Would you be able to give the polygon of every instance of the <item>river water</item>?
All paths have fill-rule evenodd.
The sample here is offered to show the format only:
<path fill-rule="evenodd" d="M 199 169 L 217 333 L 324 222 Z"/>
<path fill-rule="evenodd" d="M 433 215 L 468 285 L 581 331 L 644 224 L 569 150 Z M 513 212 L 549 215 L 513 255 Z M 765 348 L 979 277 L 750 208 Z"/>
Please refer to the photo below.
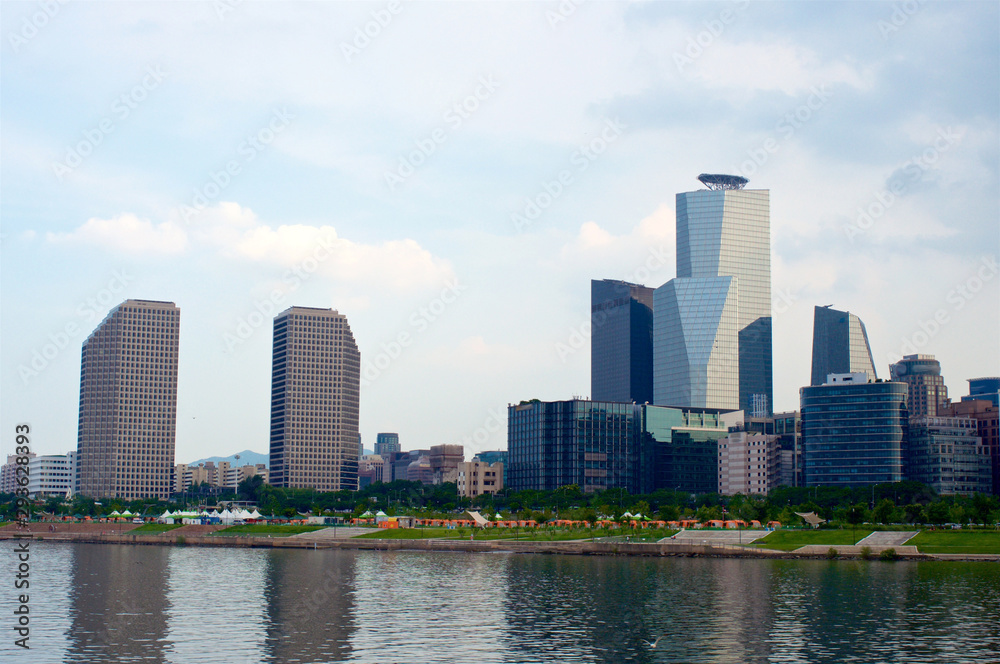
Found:
<path fill-rule="evenodd" d="M 657 559 L 470 553 L 279 550 L 43 543 L 30 543 L 30 653 L 14 646 L 16 555 L 5 551 L 0 566 L 9 579 L 0 585 L 0 662 L 76 662 L 253 663 L 262 662 L 703 662 L 1000 662 L 1000 565 L 993 563 L 823 561 L 674 558 Z"/>

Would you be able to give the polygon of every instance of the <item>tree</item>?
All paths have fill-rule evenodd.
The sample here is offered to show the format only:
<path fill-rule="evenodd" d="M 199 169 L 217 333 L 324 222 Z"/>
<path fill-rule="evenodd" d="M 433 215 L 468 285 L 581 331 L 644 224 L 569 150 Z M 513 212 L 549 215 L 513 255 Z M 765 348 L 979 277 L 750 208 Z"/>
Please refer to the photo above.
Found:
<path fill-rule="evenodd" d="M 904 509 L 907 522 L 917 524 L 924 523 L 926 520 L 926 516 L 925 511 L 922 505 L 915 503 L 907 504 Z"/>
<path fill-rule="evenodd" d="M 982 493 L 977 493 L 972 496 L 968 511 L 975 523 L 987 524 L 989 520 L 991 512 L 997 509 L 997 499 Z"/>
<path fill-rule="evenodd" d="M 891 523 L 895 512 L 895 505 L 891 499 L 884 498 L 879 500 L 872 513 L 873 520 L 878 523 L 887 525 Z"/>
<path fill-rule="evenodd" d="M 940 500 L 929 505 L 926 510 L 927 516 L 927 521 L 934 524 L 942 524 L 948 521 L 950 515 L 948 505 L 944 502 Z"/>
<path fill-rule="evenodd" d="M 263 479 L 260 475 L 254 475 L 243 480 L 238 484 L 237 491 L 238 496 L 244 500 L 259 504 L 261 495 L 261 489 L 264 484 Z"/>

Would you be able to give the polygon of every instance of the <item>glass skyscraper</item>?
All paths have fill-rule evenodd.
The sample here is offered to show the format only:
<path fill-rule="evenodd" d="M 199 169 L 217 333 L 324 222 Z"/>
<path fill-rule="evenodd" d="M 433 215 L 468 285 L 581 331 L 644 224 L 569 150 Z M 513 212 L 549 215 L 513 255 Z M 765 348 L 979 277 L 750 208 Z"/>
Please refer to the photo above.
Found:
<path fill-rule="evenodd" d="M 290 488 L 314 488 L 321 491 L 356 490 L 358 482 L 358 446 L 360 367 L 360 354 L 346 317 L 334 310 L 292 306 L 274 318 L 270 444 L 270 485 Z"/>
<path fill-rule="evenodd" d="M 811 385 L 824 385 L 829 374 L 855 373 L 864 372 L 875 380 L 877 376 L 865 326 L 859 317 L 848 312 L 835 310 L 827 306 L 816 306 L 814 312 L 814 325 L 812 358 Z"/>
<path fill-rule="evenodd" d="M 76 480 L 79 492 L 92 498 L 118 498 L 128 500 L 146 497 L 169 498 L 172 491 L 171 472 L 174 468 L 179 330 L 179 309 L 171 302 L 130 299 L 114 308 L 82 345 Z"/>
<path fill-rule="evenodd" d="M 653 288 L 617 280 L 591 280 L 591 399 L 595 401 L 649 403 L 653 401 Z"/>
<path fill-rule="evenodd" d="M 742 190 L 746 180 L 730 176 L 700 176 L 713 189 L 676 194 L 677 277 L 655 290 L 654 301 L 654 403 L 671 406 L 744 410 L 766 415 L 773 408 L 770 260 L 769 190 Z"/>

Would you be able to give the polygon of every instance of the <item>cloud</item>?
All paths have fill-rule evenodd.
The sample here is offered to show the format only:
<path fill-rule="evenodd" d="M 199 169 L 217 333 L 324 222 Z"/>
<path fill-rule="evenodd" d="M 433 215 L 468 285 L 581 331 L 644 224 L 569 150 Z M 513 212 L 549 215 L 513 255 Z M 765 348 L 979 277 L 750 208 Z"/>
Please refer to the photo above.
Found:
<path fill-rule="evenodd" d="M 124 213 L 109 219 L 90 218 L 81 226 L 69 233 L 47 233 L 46 237 L 48 241 L 56 243 L 76 243 L 102 246 L 112 251 L 130 254 L 176 255 L 184 252 L 188 244 L 187 236 L 183 229 L 171 221 L 155 224 L 147 219 L 141 219 L 130 213 Z"/>

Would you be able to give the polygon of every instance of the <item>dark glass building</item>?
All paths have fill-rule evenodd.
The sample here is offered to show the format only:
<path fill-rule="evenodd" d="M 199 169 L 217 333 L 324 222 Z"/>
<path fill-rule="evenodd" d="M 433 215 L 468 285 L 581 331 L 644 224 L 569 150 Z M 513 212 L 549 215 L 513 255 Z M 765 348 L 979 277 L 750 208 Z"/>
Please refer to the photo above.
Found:
<path fill-rule="evenodd" d="M 591 397 L 594 401 L 627 403 L 633 401 L 640 404 L 653 401 L 653 289 L 623 281 L 609 280 L 591 280 Z"/>
<path fill-rule="evenodd" d="M 729 427 L 739 421 L 741 412 L 730 413 L 709 409 L 684 409 L 635 404 L 577 400 L 550 402 L 534 400 L 508 407 L 508 462 L 505 466 L 505 481 L 512 490 L 552 490 L 575 483 L 585 492 L 601 491 L 610 488 L 624 488 L 633 493 L 647 493 L 662 487 L 693 492 L 714 492 L 717 487 L 717 441 L 727 436 Z"/>
<path fill-rule="evenodd" d="M 401 451 L 398 433 L 378 433 L 374 450 L 374 453 L 380 456 L 384 459 L 388 459 L 391 453 Z"/>
<path fill-rule="evenodd" d="M 984 377 L 980 378 L 968 379 L 970 391 L 970 395 L 962 397 L 962 401 L 984 400 L 992 402 L 994 408 L 1000 408 L 1000 377 Z"/>
<path fill-rule="evenodd" d="M 827 306 L 816 306 L 814 312 L 814 325 L 812 358 L 811 385 L 824 385 L 829 374 L 840 374 L 865 372 L 874 380 L 877 376 L 865 326 L 859 317 L 848 312 L 835 310 Z"/>
<path fill-rule="evenodd" d="M 834 375 L 834 381 L 824 385 L 800 388 L 804 483 L 808 486 L 835 486 L 850 487 L 903 481 L 908 438 L 907 384 L 898 382 L 867 382 L 866 374 Z"/>

